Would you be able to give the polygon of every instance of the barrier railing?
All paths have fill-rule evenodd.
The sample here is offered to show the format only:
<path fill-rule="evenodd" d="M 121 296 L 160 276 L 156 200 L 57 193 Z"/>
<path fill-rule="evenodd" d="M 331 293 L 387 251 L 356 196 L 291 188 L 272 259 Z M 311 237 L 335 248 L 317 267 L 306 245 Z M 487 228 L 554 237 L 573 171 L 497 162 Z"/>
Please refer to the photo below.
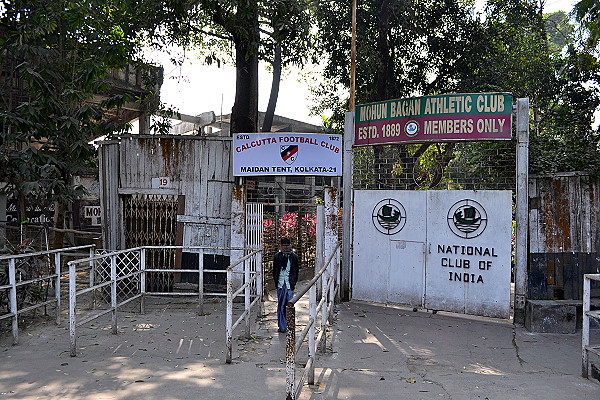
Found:
<path fill-rule="evenodd" d="M 61 291 L 60 278 L 67 273 L 60 270 L 63 258 L 67 256 L 76 257 L 82 256 L 74 252 L 88 249 L 91 255 L 94 251 L 95 245 L 84 245 L 46 251 L 0 256 L 0 265 L 2 276 L 2 280 L 7 282 L 0 282 L 0 299 L 4 300 L 6 291 L 8 293 L 7 300 L 8 312 L 0 316 L 0 320 L 12 318 L 12 336 L 14 345 L 19 344 L 19 332 L 18 315 L 28 312 L 50 305 L 55 305 L 56 322 L 58 326 L 61 321 Z M 40 289 L 36 286 L 46 284 L 46 291 L 53 285 L 53 293 L 54 297 L 48 300 L 46 296 L 28 295 L 28 291 Z M 23 302 L 33 302 L 33 304 L 20 308 Z M 5 301 L 0 301 L 1 306 Z"/>
<path fill-rule="evenodd" d="M 243 318 L 245 322 L 245 333 L 247 337 L 250 336 L 250 314 L 253 306 L 257 303 L 261 306 L 263 297 L 263 280 L 261 255 L 263 250 L 261 249 L 252 252 L 231 265 L 227 269 L 227 294 L 226 317 L 226 363 L 230 364 L 232 360 L 233 332 Z M 234 298 L 242 293 L 244 291 L 244 311 L 234 323 L 233 321 L 233 302 Z M 234 292 L 234 274 L 244 274 L 244 283 Z M 242 271 L 235 271 L 234 268 L 240 264 L 244 265 Z M 248 262 L 250 268 L 245 267 Z M 255 295 L 252 301 L 252 295 Z M 262 314 L 262 310 L 258 313 Z"/>
<path fill-rule="evenodd" d="M 326 329 L 327 321 L 333 310 L 336 289 L 336 281 L 339 265 L 337 254 L 340 246 L 339 242 L 323 266 L 303 289 L 296 294 L 286 305 L 286 400 L 295 400 L 302 390 L 306 378 L 309 384 L 314 384 L 314 374 L 316 350 L 317 344 L 322 353 L 326 349 Z M 309 314 L 308 322 L 297 338 L 296 331 L 296 313 L 295 304 L 309 291 Z M 296 386 L 296 356 L 307 336 L 308 336 L 308 359 L 298 383 Z M 318 284 L 322 289 L 322 294 L 319 303 L 317 303 L 316 288 Z M 321 315 L 319 332 L 316 336 L 316 325 L 319 311 Z M 332 260 L 336 260 L 335 265 L 331 266 Z"/>
<path fill-rule="evenodd" d="M 591 311 L 591 282 L 592 280 L 600 282 L 600 274 L 584 274 L 583 293 L 583 310 L 582 339 L 582 377 L 587 378 L 592 374 L 591 363 L 589 358 L 590 352 L 600 357 L 600 343 L 594 345 L 590 345 L 590 324 L 591 318 L 600 321 L 600 310 Z"/>
<path fill-rule="evenodd" d="M 161 246 L 143 246 L 94 256 L 69 262 L 69 313 L 70 353 L 72 357 L 76 356 L 77 328 L 111 312 L 112 316 L 111 326 L 113 335 L 117 333 L 117 309 L 135 300 L 140 298 L 140 312 L 145 313 L 145 297 L 150 295 L 155 296 L 198 296 L 199 313 L 203 314 L 204 296 L 224 296 L 229 294 L 229 287 L 233 285 L 233 273 L 245 274 L 247 284 L 251 281 L 250 276 L 254 275 L 252 282 L 257 281 L 255 287 L 260 293 L 251 304 L 254 305 L 258 299 L 262 299 L 262 281 L 257 279 L 263 275 L 259 272 L 250 271 L 247 267 L 262 265 L 251 258 L 263 251 L 243 248 L 207 247 Z M 199 255 L 199 269 L 166 269 L 146 268 L 146 251 L 155 249 L 197 251 Z M 197 273 L 199 282 L 197 292 L 159 292 L 146 290 L 146 276 L 150 273 L 178 274 L 183 273 Z M 204 269 L 202 260 L 204 252 L 217 250 L 223 251 L 232 250 L 252 251 L 251 253 L 224 269 Z M 227 274 L 228 293 L 204 292 L 204 272 L 221 273 Z M 93 311 L 81 320 L 77 321 L 77 298 L 87 294 L 92 294 L 91 301 Z M 99 309 L 94 293 L 101 289 L 110 300 L 104 309 Z M 106 264 L 108 259 L 109 271 L 105 271 L 103 280 L 98 283 L 96 267 L 102 263 Z M 82 282 L 81 273 L 89 273 L 90 285 L 78 290 L 77 284 Z M 232 271 L 235 267 L 244 262 L 244 271 Z M 120 286 L 127 286 L 128 290 L 119 290 Z M 250 295 L 248 290 L 247 299 L 245 303 L 249 303 Z M 240 289 L 233 296 L 239 295 Z M 228 353 L 232 352 L 228 346 Z"/>

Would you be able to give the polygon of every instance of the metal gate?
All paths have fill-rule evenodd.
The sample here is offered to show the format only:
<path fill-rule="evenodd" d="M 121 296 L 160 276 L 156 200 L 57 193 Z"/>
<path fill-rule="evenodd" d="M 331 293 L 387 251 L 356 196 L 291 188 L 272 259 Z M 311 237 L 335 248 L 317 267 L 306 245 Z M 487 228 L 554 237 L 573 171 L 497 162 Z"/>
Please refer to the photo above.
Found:
<path fill-rule="evenodd" d="M 177 195 L 134 194 L 124 196 L 125 245 L 127 249 L 140 246 L 176 246 L 178 199 Z M 146 257 L 146 264 L 148 269 L 175 269 L 176 251 L 172 249 L 148 249 Z M 149 291 L 164 292 L 169 292 L 173 290 L 174 278 L 173 274 L 165 273 L 152 273 L 148 275 L 146 284 Z"/>
<path fill-rule="evenodd" d="M 316 205 L 303 203 L 284 203 L 280 204 L 267 204 L 272 210 L 264 212 L 264 234 L 263 269 L 267 277 L 271 276 L 273 256 L 279 251 L 279 242 L 282 237 L 286 237 L 290 238 L 295 252 L 298 256 L 301 270 L 314 271 L 315 265 L 316 243 Z"/>
<path fill-rule="evenodd" d="M 384 303 L 396 303 L 432 309 L 503 318 L 509 318 L 510 306 L 511 225 L 511 191 L 386 191 L 355 191 L 353 298 Z"/>

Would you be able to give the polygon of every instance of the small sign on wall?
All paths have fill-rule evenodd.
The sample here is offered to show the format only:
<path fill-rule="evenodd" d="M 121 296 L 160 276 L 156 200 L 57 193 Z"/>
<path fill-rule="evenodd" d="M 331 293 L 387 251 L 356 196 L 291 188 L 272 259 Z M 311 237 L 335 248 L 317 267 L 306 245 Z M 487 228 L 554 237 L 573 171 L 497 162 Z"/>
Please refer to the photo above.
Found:
<path fill-rule="evenodd" d="M 97 226 L 101 225 L 101 207 L 99 206 L 84 206 L 83 209 L 83 217 L 91 221 L 89 225 L 92 226 Z"/>
<path fill-rule="evenodd" d="M 168 177 L 159 177 L 157 178 L 152 178 L 152 188 L 155 189 L 163 189 L 172 188 L 172 182 L 170 178 Z"/>

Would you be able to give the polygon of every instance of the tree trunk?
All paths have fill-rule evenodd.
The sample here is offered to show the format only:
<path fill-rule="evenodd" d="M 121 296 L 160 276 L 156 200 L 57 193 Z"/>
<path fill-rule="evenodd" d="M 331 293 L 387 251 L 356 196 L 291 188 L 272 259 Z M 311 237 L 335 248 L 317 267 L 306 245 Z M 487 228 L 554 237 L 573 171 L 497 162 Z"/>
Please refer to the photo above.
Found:
<path fill-rule="evenodd" d="M 258 128 L 258 44 L 260 40 L 258 20 L 258 9 L 256 0 L 246 0 L 243 2 L 244 10 L 244 16 L 250 23 L 245 27 L 244 31 L 234 34 L 234 38 L 236 57 L 236 93 L 231 115 L 231 133 L 248 133 L 257 132 Z"/>
<path fill-rule="evenodd" d="M 272 124 L 279 92 L 282 68 L 281 46 L 277 45 L 276 44 L 275 49 L 274 60 L 272 65 L 273 69 L 273 77 L 272 84 L 268 106 L 265 115 L 261 131 L 264 132 L 271 132 Z"/>

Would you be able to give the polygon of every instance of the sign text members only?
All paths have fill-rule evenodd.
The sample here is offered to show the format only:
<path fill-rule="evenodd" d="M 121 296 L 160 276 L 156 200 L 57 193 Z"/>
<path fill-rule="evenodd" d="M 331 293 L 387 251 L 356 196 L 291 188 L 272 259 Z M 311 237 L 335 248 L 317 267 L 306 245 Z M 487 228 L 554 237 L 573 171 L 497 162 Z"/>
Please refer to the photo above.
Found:
<path fill-rule="evenodd" d="M 288 175 L 342 176 L 342 144 L 341 135 L 333 135 L 302 133 L 263 133 L 251 134 L 235 134 L 233 142 L 233 158 L 234 176 Z"/>
<path fill-rule="evenodd" d="M 479 94 L 453 94 L 401 99 L 361 105 L 357 106 L 355 130 L 355 145 L 363 145 L 393 143 L 466 140 L 511 140 L 512 104 L 512 95 L 505 93 L 481 93 Z"/>

